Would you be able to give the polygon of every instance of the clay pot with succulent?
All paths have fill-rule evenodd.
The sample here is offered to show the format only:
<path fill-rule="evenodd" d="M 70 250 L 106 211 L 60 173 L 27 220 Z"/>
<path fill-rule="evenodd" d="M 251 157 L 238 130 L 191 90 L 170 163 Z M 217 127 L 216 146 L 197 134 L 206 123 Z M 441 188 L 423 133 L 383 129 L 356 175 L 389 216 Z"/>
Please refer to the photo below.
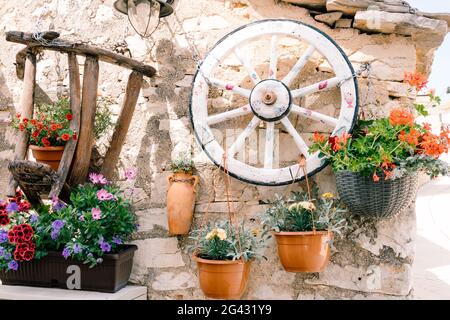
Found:
<path fill-rule="evenodd" d="M 194 165 L 193 161 L 187 155 L 181 155 L 171 163 L 171 169 L 173 173 L 167 178 L 168 183 L 167 202 L 168 225 L 169 235 L 184 235 L 188 234 L 192 223 L 196 194 L 196 190 L 199 180 L 198 176 L 193 175 Z"/>
<path fill-rule="evenodd" d="M 330 246 L 333 240 L 334 234 L 341 234 L 344 229 L 348 227 L 347 221 L 344 217 L 346 210 L 340 204 L 339 200 L 335 198 L 333 194 L 327 192 L 318 198 L 316 188 L 312 193 L 314 197 L 310 198 L 307 192 L 294 192 L 291 197 L 286 200 L 282 197 L 278 196 L 272 205 L 265 213 L 262 220 L 264 232 L 263 235 L 269 238 L 274 234 L 277 244 L 280 261 L 285 270 L 291 272 L 321 272 L 326 266 L 329 260 L 330 254 Z"/>
<path fill-rule="evenodd" d="M 262 246 L 262 239 L 256 229 L 252 230 L 246 227 L 243 222 L 235 226 L 229 220 L 210 223 L 191 232 L 190 237 L 195 243 L 187 248 L 193 255 L 193 260 L 197 263 L 200 286 L 206 297 L 217 299 L 237 299 L 241 298 L 247 286 L 251 264 L 253 260 L 264 257 L 257 252 Z"/>

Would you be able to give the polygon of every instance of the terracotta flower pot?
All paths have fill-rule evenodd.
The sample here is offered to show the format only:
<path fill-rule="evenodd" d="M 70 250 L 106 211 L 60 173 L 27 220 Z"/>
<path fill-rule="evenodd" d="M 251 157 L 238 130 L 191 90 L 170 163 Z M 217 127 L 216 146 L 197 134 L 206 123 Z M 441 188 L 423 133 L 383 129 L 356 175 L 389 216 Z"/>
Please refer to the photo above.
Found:
<path fill-rule="evenodd" d="M 33 157 L 37 160 L 35 161 L 43 163 L 50 165 L 51 168 L 56 171 L 58 170 L 60 162 L 64 152 L 64 146 L 59 146 L 43 147 L 32 145 L 28 146 L 32 151 Z"/>
<path fill-rule="evenodd" d="M 196 193 L 196 187 L 199 180 L 198 176 L 194 176 L 190 173 L 173 173 L 168 179 L 169 186 L 167 194 L 167 203 L 168 223 L 169 235 L 184 235 L 189 232 L 193 217 Z"/>
<path fill-rule="evenodd" d="M 200 287 L 206 297 L 216 299 L 240 299 L 244 292 L 247 285 L 251 261 L 244 262 L 241 260 L 232 261 L 228 260 L 210 260 L 204 259 L 194 256 L 193 258 L 197 263 Z"/>
<path fill-rule="evenodd" d="M 329 260 L 330 254 L 330 247 L 329 242 L 332 238 L 333 234 L 327 231 L 318 231 L 314 232 L 278 232 L 274 233 L 278 247 L 278 252 L 281 263 L 286 271 L 293 272 L 322 272 Z"/>

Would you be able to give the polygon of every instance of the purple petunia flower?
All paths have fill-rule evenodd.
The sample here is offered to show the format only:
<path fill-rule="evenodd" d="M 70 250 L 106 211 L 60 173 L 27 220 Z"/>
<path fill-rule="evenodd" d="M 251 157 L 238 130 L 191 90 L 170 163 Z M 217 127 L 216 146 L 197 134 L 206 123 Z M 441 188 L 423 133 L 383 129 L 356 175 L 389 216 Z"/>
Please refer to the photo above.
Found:
<path fill-rule="evenodd" d="M 82 249 L 80 245 L 77 243 L 73 245 L 73 252 L 76 254 L 81 253 Z"/>
<path fill-rule="evenodd" d="M 107 180 L 102 174 L 90 173 L 89 176 L 90 181 L 94 184 L 104 185 L 109 183 L 108 182 Z"/>
<path fill-rule="evenodd" d="M 106 189 L 102 189 L 98 191 L 97 192 L 97 196 L 98 200 L 102 201 L 106 201 L 113 200 L 114 198 L 114 196 L 110 193 L 105 190 Z"/>
<path fill-rule="evenodd" d="M 59 229 L 58 231 L 54 230 L 51 232 L 51 236 L 52 240 L 56 240 L 58 238 L 59 234 Z"/>
<path fill-rule="evenodd" d="M 0 258 L 2 258 L 3 257 L 5 253 L 5 249 L 2 247 L 0 247 Z"/>
<path fill-rule="evenodd" d="M 115 237 L 112 238 L 112 242 L 118 245 L 122 244 L 123 243 L 120 237 L 113 236 Z"/>
<path fill-rule="evenodd" d="M 0 232 L 0 243 L 4 243 L 8 241 L 8 233 L 6 231 L 2 230 Z"/>
<path fill-rule="evenodd" d="M 111 250 L 111 245 L 109 243 L 105 242 L 101 242 L 100 245 L 100 249 L 101 247 L 102 252 L 110 252 Z"/>
<path fill-rule="evenodd" d="M 52 224 L 52 226 L 54 230 L 55 231 L 59 231 L 64 227 L 65 223 L 65 221 L 61 220 L 55 220 Z"/>
<path fill-rule="evenodd" d="M 52 209 L 57 212 L 61 210 L 66 207 L 66 204 L 58 199 L 57 197 L 53 197 L 52 200 Z"/>
<path fill-rule="evenodd" d="M 4 259 L 6 260 L 10 260 L 12 258 L 12 254 L 10 252 L 6 252 L 5 254 L 4 252 Z"/>
<path fill-rule="evenodd" d="M 7 205 L 6 209 L 8 213 L 13 212 L 19 211 L 18 210 L 18 206 L 16 202 L 11 202 Z"/>
<path fill-rule="evenodd" d="M 38 215 L 34 214 L 33 213 L 30 217 L 30 222 L 33 223 L 37 222 L 38 220 Z"/>
<path fill-rule="evenodd" d="M 14 260 L 13 260 L 8 263 L 8 267 L 10 270 L 17 271 L 19 266 L 17 262 Z"/>
<path fill-rule="evenodd" d="M 69 248 L 65 247 L 62 252 L 63 257 L 66 259 L 70 256 L 70 252 Z"/>

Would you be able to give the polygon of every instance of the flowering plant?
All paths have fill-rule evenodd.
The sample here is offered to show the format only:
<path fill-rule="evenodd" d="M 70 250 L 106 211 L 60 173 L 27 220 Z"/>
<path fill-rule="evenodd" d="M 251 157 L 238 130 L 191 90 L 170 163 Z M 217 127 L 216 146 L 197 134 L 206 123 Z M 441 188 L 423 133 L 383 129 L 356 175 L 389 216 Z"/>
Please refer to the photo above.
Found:
<path fill-rule="evenodd" d="M 190 238 L 197 242 L 188 247 L 189 251 L 193 252 L 197 257 L 210 260 L 237 260 L 242 258 L 246 261 L 263 256 L 256 252 L 262 244 L 262 240 L 259 236 L 259 231 L 255 229 L 251 230 L 246 227 L 243 222 L 238 226 L 233 226 L 228 220 L 215 223 L 211 223 L 199 229 L 191 231 Z"/>
<path fill-rule="evenodd" d="M 176 173 L 181 172 L 188 173 L 192 172 L 194 168 L 194 164 L 193 160 L 188 157 L 188 155 L 184 154 L 179 154 L 177 158 L 171 162 L 171 168 L 172 172 Z"/>
<path fill-rule="evenodd" d="M 100 174 L 90 173 L 90 183 L 78 187 L 71 193 L 70 204 L 66 204 L 54 197 L 49 205 L 44 205 L 36 210 L 32 210 L 30 205 L 19 192 L 16 197 L 5 202 L 0 202 L 0 270 L 17 270 L 21 263 L 35 259 L 40 259 L 50 251 L 60 251 L 62 256 L 66 259 L 70 257 L 88 264 L 92 267 L 102 262 L 102 256 L 107 253 L 114 253 L 121 249 L 119 245 L 123 244 L 137 228 L 136 217 L 128 200 L 124 199 L 120 190 L 108 181 Z"/>
<path fill-rule="evenodd" d="M 34 113 L 33 119 L 29 119 L 18 113 L 12 121 L 12 125 L 15 129 L 28 132 L 30 135 L 30 144 L 37 146 L 42 146 L 46 147 L 53 146 L 64 146 L 66 142 L 72 139 L 77 140 L 77 133 L 70 129 L 70 122 L 73 117 L 70 109 L 68 99 L 61 99 L 54 104 L 46 105 L 40 105 L 36 106 L 35 115 Z"/>
<path fill-rule="evenodd" d="M 327 137 L 315 132 L 312 137 L 313 143 L 310 148 L 311 152 L 319 151 L 319 156 L 328 158 L 334 171 L 347 170 L 369 176 L 376 182 L 382 177 L 386 179 L 401 177 L 405 173 L 421 170 L 432 177 L 440 175 L 446 175 L 450 172 L 449 167 L 446 163 L 438 159 L 443 154 L 449 152 L 450 140 L 450 129 L 447 125 L 443 125 L 439 133 L 433 133 L 431 125 L 426 123 L 422 124 L 415 123 L 416 116 L 407 108 L 398 108 L 391 111 L 389 117 L 376 120 L 360 120 L 353 132 L 353 136 L 345 132 L 338 136 Z M 419 89 L 423 88 L 426 83 L 422 77 L 416 76 L 409 76 L 406 81 Z M 423 106 L 414 105 L 420 114 Z M 435 102 L 437 97 L 430 96 Z"/>
<path fill-rule="evenodd" d="M 309 200 L 308 192 L 293 192 L 291 196 L 286 200 L 282 197 L 277 195 L 276 199 L 271 206 L 265 213 L 262 219 L 264 234 L 265 235 L 272 231 L 277 232 L 288 232 L 323 231 L 332 231 L 340 234 L 348 225 L 344 215 L 347 211 L 341 204 L 339 200 L 332 193 L 325 193 L 318 197 L 318 189 L 313 187 L 312 194 L 313 199 Z"/>

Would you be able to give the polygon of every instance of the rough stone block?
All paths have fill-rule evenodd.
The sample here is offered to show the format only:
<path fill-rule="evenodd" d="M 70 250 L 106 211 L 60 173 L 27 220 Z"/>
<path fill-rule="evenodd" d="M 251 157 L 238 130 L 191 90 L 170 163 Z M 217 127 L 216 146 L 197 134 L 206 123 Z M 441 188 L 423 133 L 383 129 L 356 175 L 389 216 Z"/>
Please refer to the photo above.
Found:
<path fill-rule="evenodd" d="M 184 272 L 177 273 L 173 272 L 163 272 L 156 276 L 152 284 L 152 289 L 159 291 L 165 291 L 178 290 L 192 288 L 196 286 L 198 281 L 196 277 L 190 273 Z"/>

